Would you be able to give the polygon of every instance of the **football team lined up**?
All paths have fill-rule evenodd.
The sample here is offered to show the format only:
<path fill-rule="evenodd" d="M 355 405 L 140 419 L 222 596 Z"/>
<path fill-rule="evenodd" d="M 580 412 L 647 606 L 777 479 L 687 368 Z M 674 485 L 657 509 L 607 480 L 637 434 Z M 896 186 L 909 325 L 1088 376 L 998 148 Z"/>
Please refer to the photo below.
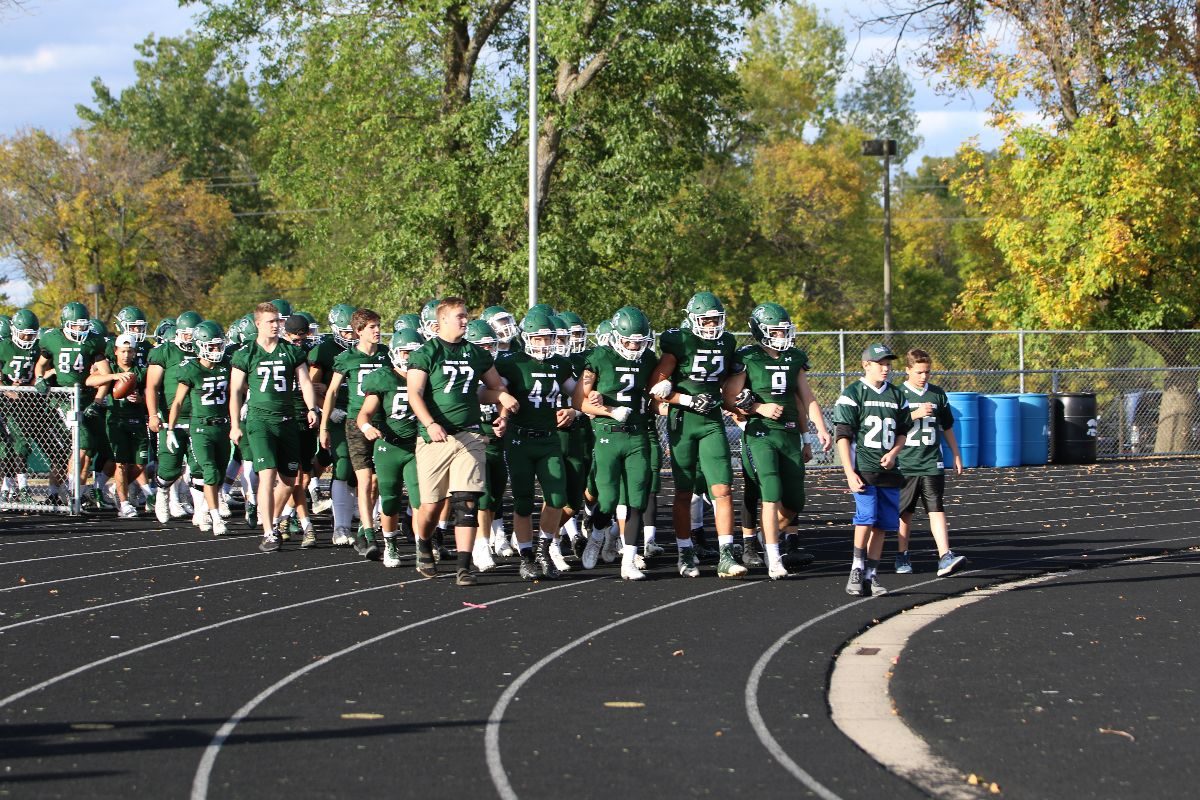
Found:
<path fill-rule="evenodd" d="M 5 385 L 81 386 L 80 463 L 92 508 L 115 507 L 123 519 L 153 512 L 161 523 L 191 514 L 193 525 L 217 535 L 226 534 L 231 492 L 242 490 L 247 526 L 263 530 L 259 549 L 270 553 L 295 536 L 303 549 L 319 545 L 311 515 L 332 512 L 333 543 L 397 568 L 403 543 L 415 540 L 416 570 L 429 577 L 450 554 L 442 537 L 454 531 L 457 584 L 471 586 L 501 558 L 517 557 L 520 577 L 533 581 L 619 559 L 622 579 L 643 580 L 648 559 L 665 554 L 655 527 L 663 452 L 656 417 L 665 416 L 677 571 L 683 577 L 699 577 L 701 561 L 715 557 L 717 576 L 734 579 L 764 568 L 771 579 L 783 579 L 813 560 L 801 549 L 797 516 L 805 507 L 805 465 L 815 447 L 837 449 L 855 503 L 853 557 L 847 593 L 884 594 L 877 573 L 886 531 L 900 531 L 896 571 L 911 572 L 907 525 L 918 503 L 925 505 L 939 554 L 938 575 L 950 574 L 964 559 L 950 550 L 944 513 L 943 439 L 962 470 L 946 393 L 928 381 L 932 358 L 920 349 L 906 353 L 907 381 L 890 382 L 894 352 L 880 343 L 863 351 L 863 377 L 845 388 L 833 407 L 831 432 L 806 376 L 810 366 L 786 309 L 771 301 L 757 306 L 748 320 L 753 343 L 739 347 L 716 295 L 700 291 L 690 299 L 682 325 L 656 336 L 642 310 L 625 305 L 590 333 L 578 315 L 539 304 L 518 320 L 497 305 L 471 320 L 464 300 L 443 297 L 395 320 L 387 337 L 379 313 L 339 303 L 328 312 L 329 334 L 283 299 L 260 304 L 226 329 L 190 310 L 158 324 L 150 347 L 146 316 L 132 305 L 117 313 L 115 337 L 77 301 L 64 306 L 57 328 L 42 328 L 27 308 L 0 320 L 0 351 Z M 6 499 L 28 498 L 28 444 L 19 424 L 8 424 L 0 461 Z M 737 536 L 727 419 L 741 430 L 742 514 Z M 70 502 L 76 478 L 64 464 L 53 464 L 48 482 L 52 502 Z M 702 524 L 704 503 L 712 505 L 718 547 L 709 549 Z M 328 472 L 330 497 L 321 498 L 317 478 Z M 505 502 L 513 514 L 511 534 L 502 525 Z M 534 529 L 535 496 L 542 500 Z"/>

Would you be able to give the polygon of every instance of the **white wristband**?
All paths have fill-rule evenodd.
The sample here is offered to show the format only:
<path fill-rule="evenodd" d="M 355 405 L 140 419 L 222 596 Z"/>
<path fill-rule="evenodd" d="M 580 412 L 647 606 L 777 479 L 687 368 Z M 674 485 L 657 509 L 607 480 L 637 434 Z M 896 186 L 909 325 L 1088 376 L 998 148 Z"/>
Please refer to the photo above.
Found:
<path fill-rule="evenodd" d="M 694 404 L 694 400 L 693 396 L 685 394 L 680 394 L 677 401 L 680 406 L 691 408 Z"/>
<path fill-rule="evenodd" d="M 365 435 L 372 431 L 378 430 L 372 424 L 368 423 L 364 423 L 358 426 L 361 432 Z"/>

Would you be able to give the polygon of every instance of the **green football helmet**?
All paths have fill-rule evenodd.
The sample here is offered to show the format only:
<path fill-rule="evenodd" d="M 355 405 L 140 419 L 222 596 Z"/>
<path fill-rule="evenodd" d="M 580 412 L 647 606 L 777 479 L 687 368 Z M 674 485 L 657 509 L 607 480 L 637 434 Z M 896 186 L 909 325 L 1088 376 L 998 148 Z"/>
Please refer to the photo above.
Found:
<path fill-rule="evenodd" d="M 557 313 L 555 309 L 550 304 L 544 303 L 539 303 L 530 307 L 527 313 L 535 311 L 539 311 L 551 316 Z"/>
<path fill-rule="evenodd" d="M 286 322 L 289 317 L 294 313 L 290 302 L 281 298 L 277 298 L 269 302 L 276 308 L 280 316 L 280 320 L 281 324 Z"/>
<path fill-rule="evenodd" d="M 560 356 L 567 357 L 570 353 L 570 329 L 566 322 L 557 314 L 553 314 L 550 318 L 555 329 L 556 341 L 555 354 Z"/>
<path fill-rule="evenodd" d="M 214 363 L 220 363 L 225 357 L 226 343 L 224 339 L 224 332 L 219 323 L 206 319 L 192 329 L 192 343 L 197 355 L 201 358 Z"/>
<path fill-rule="evenodd" d="M 539 310 L 531 310 L 521 321 L 521 336 L 525 352 L 533 358 L 541 361 L 557 353 L 557 331 L 551 315 Z M 538 343 L 533 342 L 534 337 L 544 340 Z"/>
<path fill-rule="evenodd" d="M 477 319 L 468 323 L 466 334 L 467 341 L 483 348 L 495 357 L 499 348 L 499 342 L 493 329 L 488 323 L 481 319 Z"/>
<path fill-rule="evenodd" d="M 406 369 L 409 356 L 423 345 L 423 338 L 417 329 L 406 328 L 395 332 L 392 337 L 389 347 L 389 355 L 392 365 L 398 369 Z"/>
<path fill-rule="evenodd" d="M 725 311 L 721 302 L 712 292 L 702 291 L 693 295 L 686 307 L 687 317 L 690 323 L 690 328 L 693 334 L 702 339 L 713 340 L 719 339 L 724 332 L 725 324 Z"/>
<path fill-rule="evenodd" d="M 91 318 L 89 321 L 89 335 L 107 339 L 109 332 L 103 321 L 97 318 Z"/>
<path fill-rule="evenodd" d="M 558 316 L 568 325 L 570 333 L 570 344 L 569 355 L 586 352 L 588 330 L 581 317 L 573 312 L 569 311 L 561 311 Z"/>
<path fill-rule="evenodd" d="M 173 334 L 169 337 L 164 337 L 164 331 L 168 328 L 174 329 L 175 325 L 175 318 L 163 318 L 156 326 L 153 333 L 156 343 L 160 343 L 173 336 Z"/>
<path fill-rule="evenodd" d="M 651 329 L 648 320 L 642 311 L 632 306 L 625 306 L 618 310 L 611 319 L 612 330 L 610 336 L 610 347 L 628 361 L 638 362 L 651 343 Z"/>
<path fill-rule="evenodd" d="M 327 318 L 335 340 L 343 349 L 348 349 L 354 346 L 357 338 L 351 323 L 351 319 L 356 309 L 350 304 L 340 303 L 333 306 L 330 310 Z"/>
<path fill-rule="evenodd" d="M 597 346 L 606 347 L 611 345 L 611 337 L 612 325 L 611 320 L 606 319 L 600 322 L 597 327 L 595 335 Z"/>
<path fill-rule="evenodd" d="M 310 349 L 319 345 L 323 337 L 319 330 L 319 326 L 314 315 L 306 311 L 298 311 L 297 314 L 307 320 L 309 324 L 309 332 L 305 339 L 305 345 Z"/>
<path fill-rule="evenodd" d="M 795 341 L 795 329 L 786 310 L 779 303 L 765 302 L 755 307 L 751 315 L 750 328 L 753 339 L 761 345 L 777 351 L 788 350 Z"/>
<path fill-rule="evenodd" d="M 483 310 L 480 318 L 491 326 L 499 342 L 506 345 L 518 335 L 519 331 L 514 316 L 501 306 L 491 306 Z"/>
<path fill-rule="evenodd" d="M 31 350 L 36 347 L 39 336 L 39 321 L 36 315 L 29 309 L 20 309 L 13 315 L 10 323 L 12 340 L 19 349 Z"/>
<path fill-rule="evenodd" d="M 144 341 L 147 333 L 148 324 L 142 310 L 135 306 L 126 306 L 117 312 L 116 317 L 117 327 L 120 333 L 130 335 L 138 345 Z"/>
<path fill-rule="evenodd" d="M 11 318 L 7 315 L 0 315 L 0 340 L 6 339 L 11 337 L 12 333 Z"/>
<path fill-rule="evenodd" d="M 86 340 L 90 332 L 90 317 L 85 306 L 76 300 L 66 304 L 60 311 L 61 328 L 66 337 L 73 342 L 80 343 Z"/>
<path fill-rule="evenodd" d="M 393 332 L 397 332 L 408 329 L 420 332 L 421 326 L 421 319 L 420 314 L 414 313 L 409 313 L 398 316 L 393 324 Z"/>
<path fill-rule="evenodd" d="M 438 332 L 437 309 L 441 299 L 435 297 L 426 302 L 423 306 L 420 312 L 421 327 L 419 332 L 428 340 L 436 337 Z"/>
<path fill-rule="evenodd" d="M 189 354 L 194 352 L 192 341 L 194 328 L 204 320 L 197 312 L 189 310 L 180 314 L 175 321 L 175 343 L 180 349 Z"/>

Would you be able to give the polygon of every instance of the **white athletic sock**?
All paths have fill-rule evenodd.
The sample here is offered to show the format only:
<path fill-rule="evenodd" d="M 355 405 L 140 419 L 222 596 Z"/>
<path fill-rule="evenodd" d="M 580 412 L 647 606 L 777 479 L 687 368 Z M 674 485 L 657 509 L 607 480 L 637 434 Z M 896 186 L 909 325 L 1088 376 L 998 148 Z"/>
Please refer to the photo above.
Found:
<path fill-rule="evenodd" d="M 207 508 L 207 504 L 203 492 L 188 486 L 190 493 L 192 505 L 195 512 L 204 512 Z"/>
<path fill-rule="evenodd" d="M 16 481 L 18 489 L 23 490 L 28 487 L 28 478 L 26 473 L 18 473 L 16 477 Z"/>
<path fill-rule="evenodd" d="M 693 547 L 692 539 L 688 538 L 684 539 L 677 538 L 676 540 L 677 548 L 680 550 L 687 548 Z"/>
<path fill-rule="evenodd" d="M 438 530 L 443 531 L 447 531 L 452 530 L 453 526 L 449 520 L 439 520 L 436 526 Z"/>
<path fill-rule="evenodd" d="M 491 522 L 491 532 L 493 536 L 502 538 L 504 535 L 503 523 L 501 519 L 497 517 Z"/>
<path fill-rule="evenodd" d="M 306 532 L 312 530 L 313 525 L 312 524 L 311 518 L 307 516 L 299 520 L 300 525 L 302 530 Z"/>
<path fill-rule="evenodd" d="M 718 546 L 723 547 L 727 545 L 731 546 L 734 542 L 734 536 L 730 535 L 718 535 Z"/>
<path fill-rule="evenodd" d="M 861 557 L 854 557 L 852 560 L 852 569 L 865 569 L 865 559 Z"/>
<path fill-rule="evenodd" d="M 637 548 L 636 545 L 622 544 L 622 556 L 624 561 L 633 561 L 636 557 Z"/>
<path fill-rule="evenodd" d="M 335 479 L 331 483 L 331 496 L 333 504 L 332 509 L 335 528 L 347 528 L 351 527 L 354 508 L 356 504 L 356 498 L 345 481 Z"/>
<path fill-rule="evenodd" d="M 581 535 L 577 519 L 575 517 L 571 517 L 563 526 L 564 533 L 572 540 Z"/>
<path fill-rule="evenodd" d="M 518 542 L 518 547 L 520 552 L 524 552 L 528 550 L 532 549 L 532 541 L 528 542 Z"/>
<path fill-rule="evenodd" d="M 693 530 L 703 527 L 703 510 L 704 506 L 703 499 L 698 495 L 693 494 L 690 507 L 691 529 Z"/>
<path fill-rule="evenodd" d="M 623 521 L 627 519 L 628 509 L 627 505 L 619 504 L 616 509 L 615 518 L 618 520 Z"/>
<path fill-rule="evenodd" d="M 766 544 L 766 550 L 769 565 L 773 565 L 781 560 L 781 550 L 780 545 L 777 541 L 775 544 Z"/>
<path fill-rule="evenodd" d="M 647 544 L 656 542 L 656 525 L 645 525 L 643 528 L 644 539 Z"/>

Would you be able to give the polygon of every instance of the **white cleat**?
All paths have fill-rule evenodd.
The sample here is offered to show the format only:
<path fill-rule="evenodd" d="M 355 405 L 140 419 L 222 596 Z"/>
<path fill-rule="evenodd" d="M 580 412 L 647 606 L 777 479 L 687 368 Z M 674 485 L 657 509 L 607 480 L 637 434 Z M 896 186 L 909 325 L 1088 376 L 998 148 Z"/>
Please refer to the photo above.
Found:
<path fill-rule="evenodd" d="M 324 498 L 313 503 L 311 507 L 311 511 L 313 515 L 319 515 L 328 512 L 332 507 L 332 498 Z"/>
<path fill-rule="evenodd" d="M 518 553 L 514 549 L 508 537 L 502 530 L 498 536 L 493 533 L 493 550 L 495 555 L 506 558 L 514 557 Z"/>
<path fill-rule="evenodd" d="M 486 572 L 495 568 L 496 564 L 493 558 L 488 545 L 488 540 L 481 536 L 476 538 L 472 548 L 472 560 L 475 567 L 479 572 Z"/>
<path fill-rule="evenodd" d="M 634 563 L 639 570 L 647 570 L 647 563 L 645 558 L 641 555 L 636 555 Z"/>
<path fill-rule="evenodd" d="M 620 539 L 617 533 L 610 529 L 605 535 L 603 546 L 601 554 L 601 559 L 606 563 L 612 563 L 617 560 L 621 553 L 621 546 Z"/>
<path fill-rule="evenodd" d="M 554 540 L 549 547 L 549 554 L 553 563 L 558 570 L 563 573 L 570 571 L 571 567 L 567 562 L 561 552 L 560 547 L 559 540 Z"/>
<path fill-rule="evenodd" d="M 161 524 L 165 524 L 170 520 L 170 516 L 168 498 L 169 491 L 165 489 L 161 489 L 155 494 L 154 511 L 157 521 Z"/>
<path fill-rule="evenodd" d="M 664 555 L 665 551 L 663 547 L 659 545 L 654 541 L 650 540 L 645 543 L 644 548 L 644 554 L 647 558 L 660 556 Z"/>
<path fill-rule="evenodd" d="M 350 546 L 354 540 L 350 533 L 349 529 L 345 527 L 339 527 L 334 530 L 332 538 L 332 545 L 336 547 L 341 547 Z"/>
<path fill-rule="evenodd" d="M 630 581 L 638 581 L 645 580 L 647 576 L 637 565 L 635 560 L 629 559 L 622 559 L 620 574 L 622 579 Z"/>
<path fill-rule="evenodd" d="M 192 522 L 203 532 L 209 532 L 213 530 L 212 520 L 207 512 L 202 511 L 193 514 Z"/>
<path fill-rule="evenodd" d="M 781 560 L 775 562 L 769 566 L 768 573 L 768 577 L 772 580 L 779 580 L 788 578 L 790 574 L 784 566 Z"/>
<path fill-rule="evenodd" d="M 227 527 L 225 522 L 219 512 L 216 514 L 210 514 L 210 519 L 211 529 L 214 536 L 224 536 L 227 532 Z"/>
<path fill-rule="evenodd" d="M 121 504 L 117 514 L 118 518 L 127 519 L 139 517 L 137 510 L 130 502 L 126 501 Z"/>
<path fill-rule="evenodd" d="M 191 509 L 185 509 L 173 492 L 170 488 L 160 489 L 160 493 L 166 492 L 169 497 L 169 514 L 171 519 L 180 519 L 193 513 Z"/>
<path fill-rule="evenodd" d="M 228 496 L 223 492 L 218 491 L 219 503 L 219 509 L 218 507 L 219 516 L 223 519 L 229 519 L 232 514 L 228 502 Z"/>
<path fill-rule="evenodd" d="M 581 559 L 584 569 L 594 569 L 601 555 L 601 552 L 605 543 L 605 534 L 603 531 L 593 530 L 589 536 L 587 544 L 584 549 Z"/>

